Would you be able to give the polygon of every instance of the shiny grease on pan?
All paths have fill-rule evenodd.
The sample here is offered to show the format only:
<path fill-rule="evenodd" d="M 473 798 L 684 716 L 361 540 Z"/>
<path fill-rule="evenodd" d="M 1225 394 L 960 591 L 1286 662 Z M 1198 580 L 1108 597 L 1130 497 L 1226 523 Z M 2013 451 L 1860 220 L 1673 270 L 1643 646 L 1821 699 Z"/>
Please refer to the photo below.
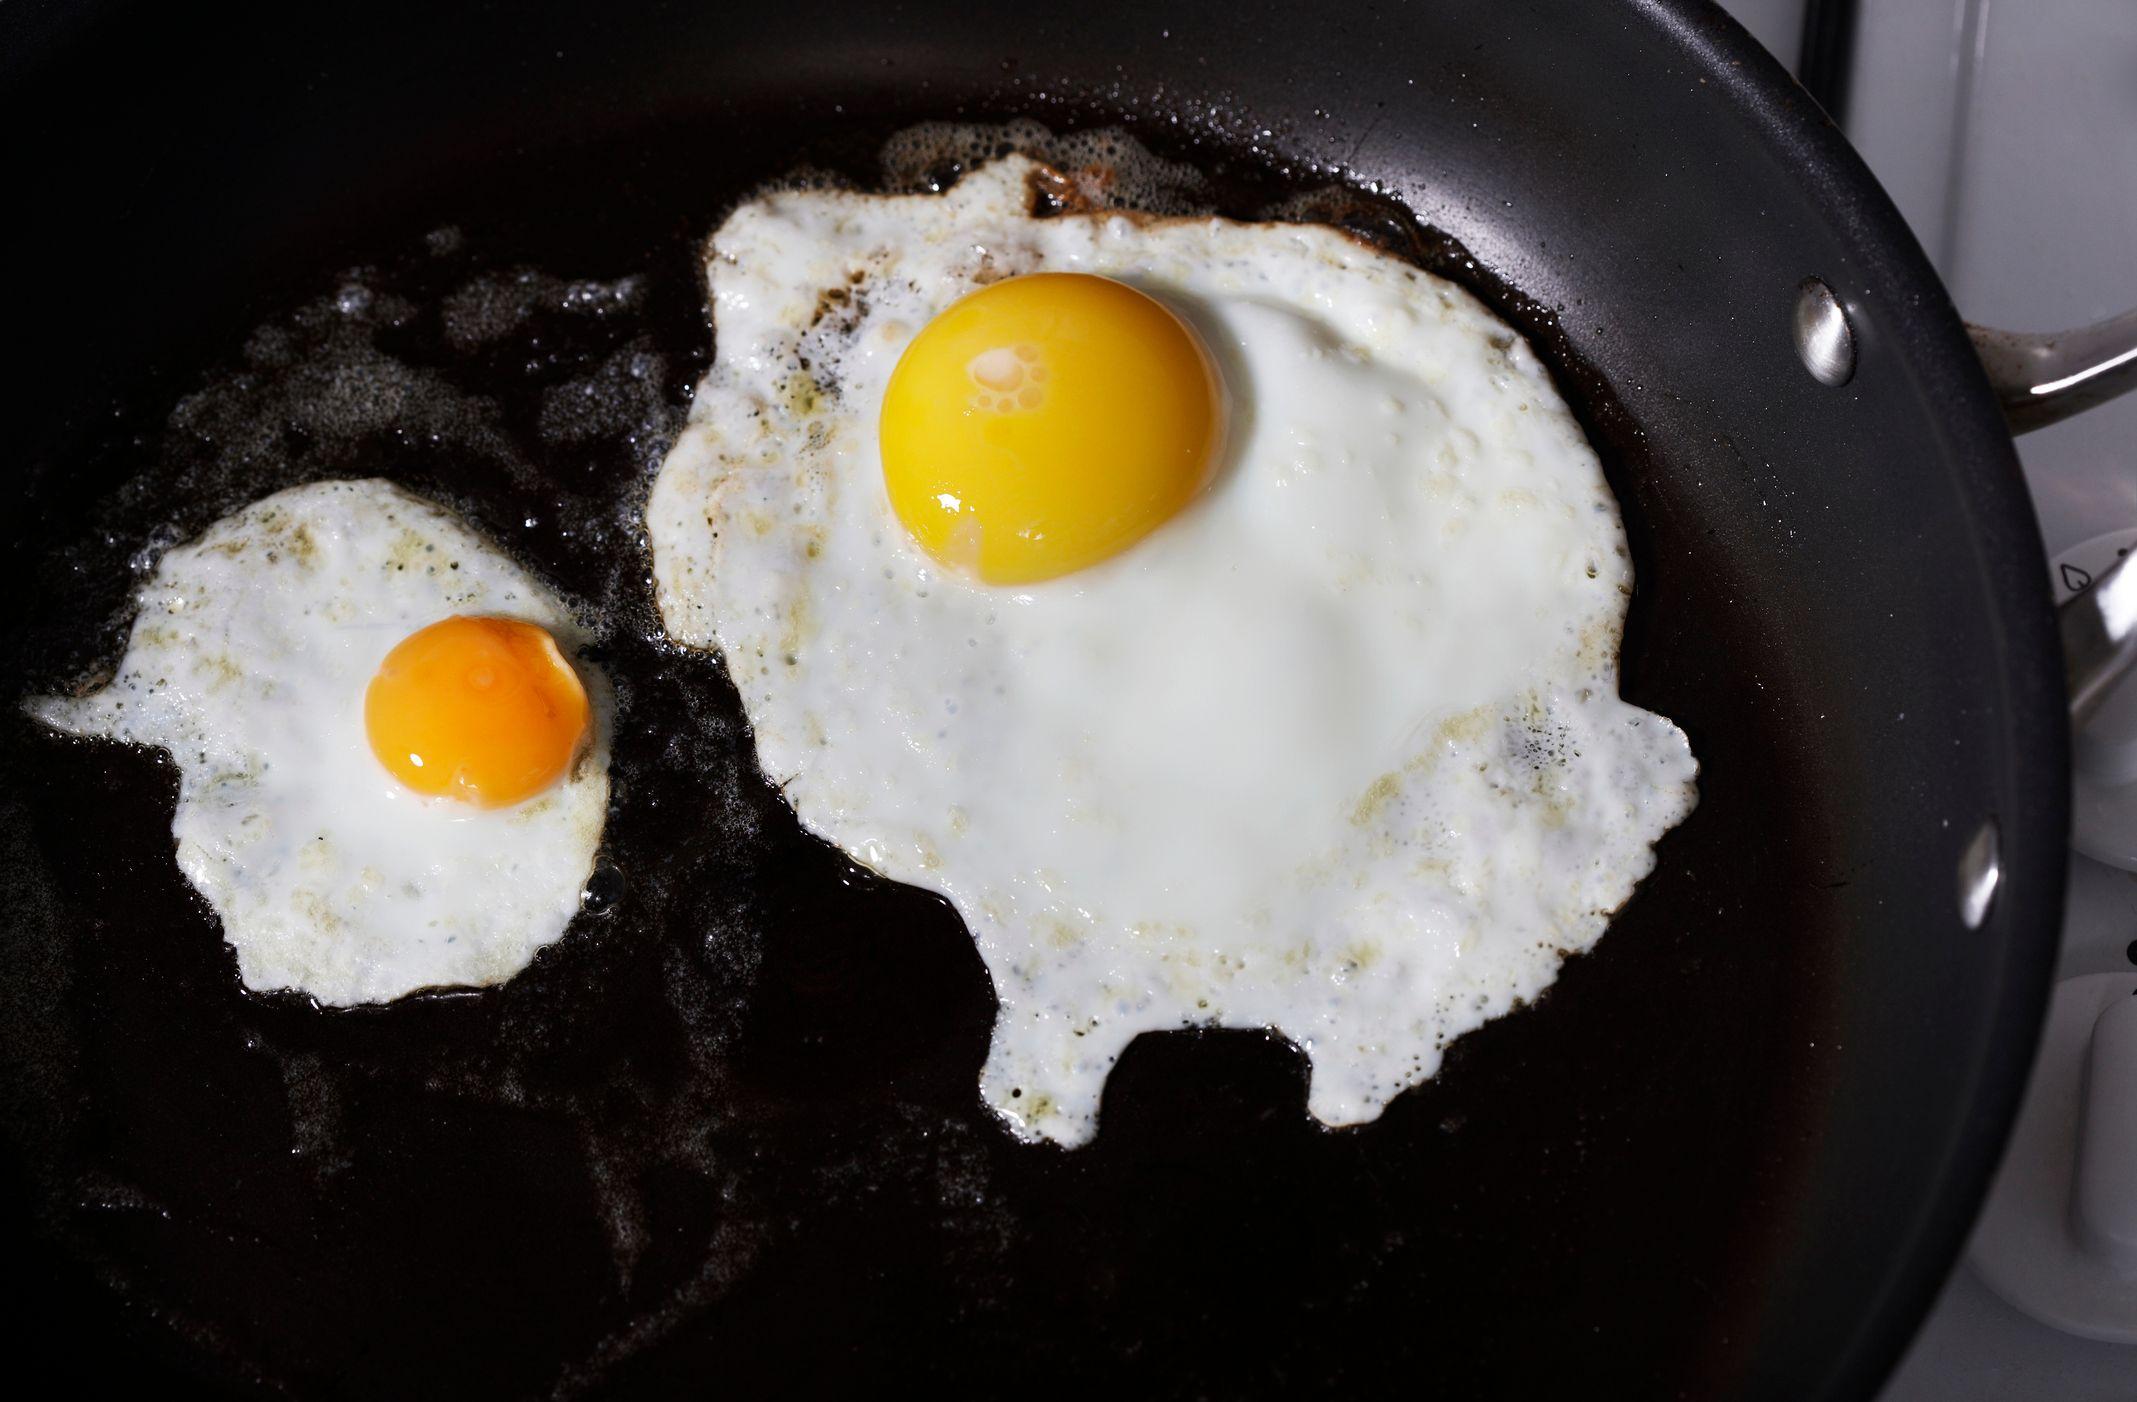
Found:
<path fill-rule="evenodd" d="M 1311 1169 L 1321 1191 L 1399 1224 L 1359 1136 L 1328 1135 L 1302 1122 L 1303 1064 L 1272 1039 L 1244 1032 L 1177 1038 L 1122 1063 L 1108 1134 L 1076 1164 L 1013 1144 L 971 1092 L 993 1012 L 983 968 L 942 902 L 871 878 L 801 831 L 755 769 L 735 698 L 716 664 L 665 645 L 646 590 L 641 500 L 704 358 L 695 240 L 722 211 L 702 205 L 602 229 L 536 267 L 449 228 L 344 276 L 296 311 L 268 322 L 124 454 L 126 478 L 39 563 L 37 598 L 54 605 L 8 646 L 27 685 L 56 689 L 110 668 L 124 639 L 126 594 L 159 553 L 249 500 L 301 480 L 383 474 L 448 505 L 559 589 L 600 626 L 593 653 L 617 687 L 614 789 L 604 857 L 587 914 L 510 986 L 342 1014 L 241 993 L 214 924 L 169 860 L 172 769 L 156 756 L 68 742 L 7 721 L 6 760 L 36 804 L 36 851 L 6 854 L 4 879 L 26 938 L 0 1023 L 24 1091 L 7 1110 L 52 1228 L 108 1282 L 237 1374 L 378 1393 L 479 1378 L 500 1389 L 575 1391 L 597 1379 L 657 1388 L 666 1366 L 648 1347 L 688 1322 L 673 1358 L 740 1356 L 769 1298 L 801 1290 L 829 1321 L 877 1309 L 868 1337 L 926 1336 L 946 1309 L 972 1326 L 1052 1308 L 1125 1359 L 1141 1346 L 1055 1293 L 1061 1279 L 1114 1280 L 1125 1238 L 1086 1229 L 1094 1211 L 1131 1213 L 1154 1146 L 1186 1124 L 1212 1144 L 1259 1142 L 1268 1182 Z M 1299 194 L 1251 171 L 1215 182 L 1173 164 L 1132 193 L 1158 207 L 1327 219 L 1475 285 L 1475 268 L 1384 200 L 1341 187 Z M 1066 169 L 1105 167 L 1109 137 L 1083 137 L 1085 160 L 1029 129 L 908 136 L 886 174 L 847 164 L 846 182 L 910 190 L 940 185 L 1004 144 L 1028 144 Z M 854 1261 L 903 1261 L 906 1304 L 871 1297 Z M 1548 318 L 1499 289 L 1486 296 L 1533 337 Z M 1343 1277 L 1370 1260 L 1299 1244 L 1285 1246 Z M 1199 1175 L 1214 1202 L 1231 1181 L 1220 1164 Z"/>

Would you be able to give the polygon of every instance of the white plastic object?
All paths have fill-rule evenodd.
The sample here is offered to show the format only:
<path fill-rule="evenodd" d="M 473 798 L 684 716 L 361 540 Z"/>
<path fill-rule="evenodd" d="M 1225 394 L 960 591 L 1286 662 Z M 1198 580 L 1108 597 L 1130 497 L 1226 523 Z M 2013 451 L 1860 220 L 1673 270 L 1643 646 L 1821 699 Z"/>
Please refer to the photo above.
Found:
<path fill-rule="evenodd" d="M 2125 679 L 2073 735 L 2072 846 L 2085 855 L 2128 870 L 2137 870 L 2137 683 Z M 2137 526 L 2091 538 L 2059 554 L 2050 565 L 2056 601 L 2059 605 L 2085 588 L 2124 555 L 2137 548 Z"/>
<path fill-rule="evenodd" d="M 2137 993 L 2137 974 L 2094 974 L 2063 980 L 2054 991 L 2032 1079 L 2003 1161 L 1970 1246 L 1971 1262 L 1986 1283 L 2015 1308 L 2062 1332 L 2115 1343 L 2137 1343 L 2137 1136 Z"/>
<path fill-rule="evenodd" d="M 2073 1224 L 2083 1249 L 2125 1278 L 2137 1280 L 2137 996 L 2114 998 L 2095 1022 L 2082 1095 L 2074 1189 Z"/>

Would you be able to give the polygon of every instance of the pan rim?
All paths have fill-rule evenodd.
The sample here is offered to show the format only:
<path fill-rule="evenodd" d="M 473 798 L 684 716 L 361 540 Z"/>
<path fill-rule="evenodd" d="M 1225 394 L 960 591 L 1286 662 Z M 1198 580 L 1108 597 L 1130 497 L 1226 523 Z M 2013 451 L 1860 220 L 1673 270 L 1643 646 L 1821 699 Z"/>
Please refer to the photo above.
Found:
<path fill-rule="evenodd" d="M 1989 699 L 2003 723 L 2002 804 L 1990 815 L 1999 839 L 2001 882 L 1978 936 L 1992 939 L 2002 956 L 1988 1034 L 1964 1099 L 1974 1107 L 1921 1201 L 1904 1250 L 1897 1254 L 1852 1336 L 1834 1346 L 1819 1397 L 1871 1397 L 1894 1370 L 1956 1267 L 2001 1157 L 2029 1079 L 2057 963 L 2066 892 L 2070 798 L 2070 731 L 2048 561 L 2013 439 L 1957 308 L 1909 225 L 1837 124 L 1758 41 L 1713 0 L 1635 0 L 1634 8 L 1656 38 L 1720 88 L 1759 137 L 1779 151 L 1848 244 L 1863 254 L 1855 284 L 1885 283 L 1905 295 L 1882 297 L 1876 311 L 1900 371 L 1923 399 L 1941 406 L 1936 428 L 1966 517 L 1973 558 L 1959 563 L 1982 585 L 1982 604 L 2002 655 L 1999 693 Z"/>

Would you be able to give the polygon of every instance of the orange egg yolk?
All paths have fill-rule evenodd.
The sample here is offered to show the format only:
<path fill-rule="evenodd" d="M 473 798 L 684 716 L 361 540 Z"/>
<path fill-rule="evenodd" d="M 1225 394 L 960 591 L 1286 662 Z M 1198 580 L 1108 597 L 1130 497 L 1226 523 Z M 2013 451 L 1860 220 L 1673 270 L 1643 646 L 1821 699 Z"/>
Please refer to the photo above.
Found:
<path fill-rule="evenodd" d="M 480 807 L 501 807 L 525 800 L 554 784 L 570 765 L 588 725 L 589 706 L 584 686 L 547 631 L 533 624 L 495 617 L 453 616 L 421 629 L 400 642 L 382 661 L 365 695 L 365 722 L 373 752 L 394 776 L 419 794 L 455 798 Z"/>
<path fill-rule="evenodd" d="M 881 406 L 880 445 L 890 504 L 918 544 L 939 562 L 991 584 L 1022 584 L 1054 578 L 1106 559 L 1143 538 L 1190 503 L 1212 478 L 1223 431 L 1222 391 L 1213 361 L 1195 333 L 1165 305 L 1123 283 L 1087 274 L 1042 273 L 996 282 L 955 302 L 919 332 L 894 369 Z"/>

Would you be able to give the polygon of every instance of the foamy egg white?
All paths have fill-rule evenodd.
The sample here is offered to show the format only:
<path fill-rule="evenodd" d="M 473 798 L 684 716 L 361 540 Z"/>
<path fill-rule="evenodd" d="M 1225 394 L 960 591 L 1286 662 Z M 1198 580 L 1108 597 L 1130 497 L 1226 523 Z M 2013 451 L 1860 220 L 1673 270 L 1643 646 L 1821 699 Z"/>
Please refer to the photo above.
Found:
<path fill-rule="evenodd" d="M 1435 1071 L 1448 1041 L 1544 991 L 1566 953 L 1588 949 L 1654 862 L 1650 844 L 1693 807 L 1696 765 L 1678 728 L 1617 698 L 1617 650 L 1632 577 L 1618 514 L 1596 457 L 1527 344 L 1464 291 L 1325 227 L 1086 213 L 1033 217 L 1034 190 L 1066 182 L 1019 155 L 977 170 L 940 197 L 787 190 L 744 203 L 709 246 L 716 358 L 647 504 L 660 609 L 673 638 L 722 652 L 753 724 L 760 763 L 808 826 L 877 872 L 944 893 L 970 926 L 1001 1002 L 981 1091 L 1021 1135 L 1075 1145 L 1094 1135 L 1106 1073 L 1136 1034 L 1197 1024 L 1277 1028 L 1311 1056 L 1310 1112 L 1330 1125 L 1362 1121 Z M 945 571 L 913 544 L 886 500 L 876 416 L 891 369 L 916 333 L 957 298 L 998 279 L 1041 270 L 1099 273 L 1152 293 L 1191 324 L 1214 353 L 1229 398 L 1228 449 L 1215 481 L 1192 506 L 1120 555 L 1042 584 L 994 588 Z"/>
<path fill-rule="evenodd" d="M 484 985 L 506 981 L 566 929 L 593 866 L 606 812 L 610 697 L 598 673 L 581 659 L 573 662 L 591 703 L 590 730 L 565 775 L 544 793 L 511 807 L 488 809 L 413 793 L 383 767 L 366 738 L 364 695 L 383 658 L 410 633 L 453 614 L 493 615 L 541 625 L 570 659 L 587 635 L 557 595 L 448 513 L 384 481 L 335 481 L 287 489 L 221 520 L 193 542 L 165 553 L 143 590 L 126 652 L 111 683 L 86 696 L 32 700 L 30 712 L 60 730 L 164 749 L 181 776 L 173 829 L 180 869 L 216 911 L 248 988 L 300 991 L 329 1006 L 382 1002 L 424 988 Z"/>

